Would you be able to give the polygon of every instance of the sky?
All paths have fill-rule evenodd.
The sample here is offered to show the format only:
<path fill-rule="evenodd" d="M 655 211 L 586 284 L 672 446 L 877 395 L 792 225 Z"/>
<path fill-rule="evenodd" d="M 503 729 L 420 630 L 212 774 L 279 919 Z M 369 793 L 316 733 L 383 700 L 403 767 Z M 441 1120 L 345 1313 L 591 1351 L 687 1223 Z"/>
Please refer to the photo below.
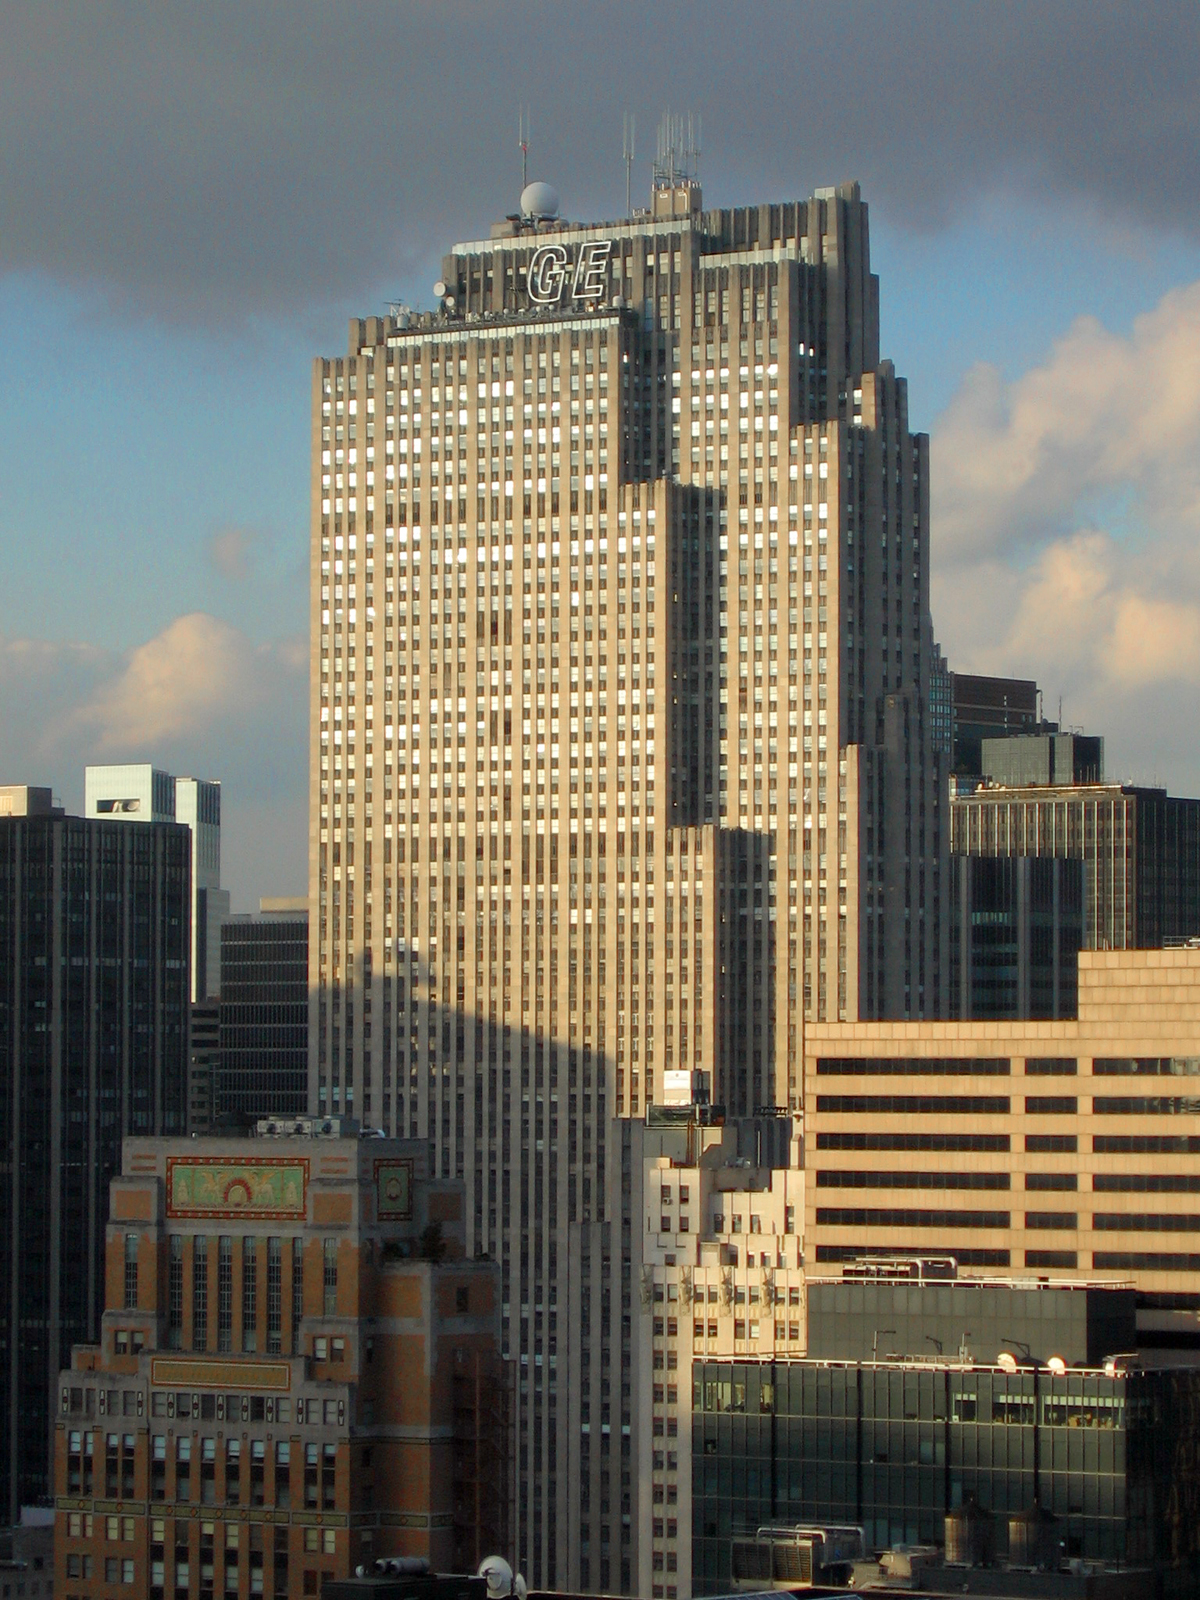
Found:
<path fill-rule="evenodd" d="M 1194 5 L 1078 3 L 770 3 L 404 3 L 0 2 L 0 781 L 50 784 L 71 810 L 81 807 L 86 762 L 140 760 L 223 780 L 223 877 L 241 911 L 266 894 L 304 893 L 307 867 L 307 574 L 310 360 L 345 351 L 346 321 L 400 299 L 429 306 L 443 251 L 513 208 L 519 190 L 518 107 L 531 110 L 530 175 L 554 182 L 567 215 L 595 219 L 623 212 L 622 114 L 637 116 L 636 197 L 645 202 L 657 120 L 667 108 L 701 116 L 706 205 L 803 198 L 815 187 L 857 177 L 870 207 L 873 268 L 881 275 L 882 349 L 908 381 L 912 425 L 930 432 L 934 626 L 954 668 L 1035 677 L 1066 724 L 1105 734 L 1108 774 L 1200 794 L 1200 369 L 1200 18 Z"/>

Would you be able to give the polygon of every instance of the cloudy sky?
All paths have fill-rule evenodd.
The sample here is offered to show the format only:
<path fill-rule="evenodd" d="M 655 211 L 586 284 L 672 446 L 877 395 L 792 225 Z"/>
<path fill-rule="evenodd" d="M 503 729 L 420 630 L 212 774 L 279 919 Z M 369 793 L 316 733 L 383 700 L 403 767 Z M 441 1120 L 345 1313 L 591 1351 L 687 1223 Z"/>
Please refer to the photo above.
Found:
<path fill-rule="evenodd" d="M 882 278 L 883 346 L 909 380 L 911 417 L 933 435 L 934 623 L 955 667 L 1036 676 L 1066 721 L 1107 735 L 1109 772 L 1200 793 L 1200 733 L 1191 709 L 1200 678 L 1200 26 L 1194 4 L 859 3 L 438 3 L 113 4 L 0 3 L 0 781 L 47 782 L 77 808 L 87 760 L 147 759 L 225 781 L 225 878 L 242 910 L 264 893 L 302 892 L 305 884 L 307 403 L 310 357 L 344 349 L 346 319 L 400 297 L 428 305 L 442 250 L 513 207 L 518 189 L 517 105 L 533 108 L 532 174 L 554 181 L 571 216 L 616 215 L 623 207 L 621 113 L 637 114 L 639 196 L 647 189 L 654 126 L 665 107 L 702 114 L 704 195 L 714 205 L 805 196 L 815 186 L 857 176 L 871 205 L 873 261 Z"/>

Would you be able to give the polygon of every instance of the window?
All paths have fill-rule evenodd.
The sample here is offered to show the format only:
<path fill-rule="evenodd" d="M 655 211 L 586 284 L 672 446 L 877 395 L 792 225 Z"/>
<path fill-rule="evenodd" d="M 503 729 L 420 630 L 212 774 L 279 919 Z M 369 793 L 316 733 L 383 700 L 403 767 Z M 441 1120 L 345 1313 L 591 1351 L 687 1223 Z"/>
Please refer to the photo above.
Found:
<path fill-rule="evenodd" d="M 126 1309 L 135 1309 L 138 1304 L 138 1235 L 135 1233 L 125 1234 L 124 1265 L 124 1304 Z"/>
<path fill-rule="evenodd" d="M 169 1242 L 168 1340 L 169 1348 L 179 1349 L 182 1342 L 183 1308 L 183 1237 L 178 1235 L 171 1235 Z"/>
<path fill-rule="evenodd" d="M 242 1324 L 243 1350 L 250 1353 L 257 1351 L 257 1263 L 258 1241 L 251 1237 L 243 1237 L 242 1296 L 243 1303 Z"/>
<path fill-rule="evenodd" d="M 1073 1096 L 1025 1096 L 1025 1110 L 1027 1115 L 1075 1115 L 1077 1111 L 1077 1098 Z"/>
<path fill-rule="evenodd" d="M 206 1350 L 208 1343 L 208 1239 L 198 1235 L 193 1242 L 193 1283 L 192 1287 L 193 1315 L 192 1343 L 195 1350 Z"/>
<path fill-rule="evenodd" d="M 338 1242 L 336 1238 L 328 1238 L 323 1241 L 324 1316 L 333 1316 L 337 1314 L 337 1285 L 338 1281 L 337 1254 Z"/>
<path fill-rule="evenodd" d="M 267 1245 L 267 1342 L 266 1346 L 268 1353 L 279 1353 L 282 1348 L 281 1322 L 282 1316 L 282 1241 L 278 1238 L 268 1238 Z"/>
<path fill-rule="evenodd" d="M 240 1470 L 241 1440 L 236 1438 L 226 1438 L 226 1503 L 236 1506 L 240 1497 Z"/>
<path fill-rule="evenodd" d="M 232 1344 L 232 1238 L 223 1235 L 218 1241 L 218 1314 L 217 1343 L 219 1351 L 231 1351 Z"/>
<path fill-rule="evenodd" d="M 287 1508 L 290 1504 L 290 1441 L 277 1439 L 275 1449 L 275 1502 L 278 1508 Z"/>
<path fill-rule="evenodd" d="M 291 1348 L 293 1352 L 297 1351 L 300 1322 L 303 1314 L 303 1240 L 301 1236 L 295 1235 L 292 1242 L 291 1326 Z"/>

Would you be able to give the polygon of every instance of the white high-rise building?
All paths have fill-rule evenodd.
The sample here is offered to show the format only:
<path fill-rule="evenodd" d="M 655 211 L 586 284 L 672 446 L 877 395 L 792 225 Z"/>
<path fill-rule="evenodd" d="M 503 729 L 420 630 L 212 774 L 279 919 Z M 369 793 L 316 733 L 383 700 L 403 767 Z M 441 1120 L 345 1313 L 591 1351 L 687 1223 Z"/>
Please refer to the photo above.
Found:
<path fill-rule="evenodd" d="M 704 213 L 698 184 L 667 164 L 647 212 L 607 224 L 566 223 L 544 184 L 526 190 L 521 213 L 445 257 L 437 309 L 352 320 L 347 355 L 315 362 L 312 407 L 312 696 L 310 826 L 310 1107 L 431 1140 L 442 1172 L 467 1181 L 469 1246 L 501 1260 L 505 1348 L 515 1366 L 515 1556 L 534 1586 L 632 1591 L 638 1583 L 634 1419 L 637 1372 L 633 1123 L 653 1106 L 710 1102 L 736 1117 L 801 1106 L 805 1019 L 927 1016 L 942 1008 L 944 810 L 930 712 L 927 441 L 908 432 L 905 385 L 878 353 L 878 283 L 870 272 L 866 207 L 853 184 L 802 201 Z M 665 1463 L 655 1489 L 680 1491 Z"/>
<path fill-rule="evenodd" d="M 85 770 L 85 817 L 106 816 L 134 822 L 172 820 L 189 824 L 192 838 L 191 867 L 191 996 L 193 1004 L 217 998 L 220 981 L 220 927 L 230 914 L 230 894 L 220 886 L 220 781 L 174 776 L 149 764 L 88 766 Z"/>

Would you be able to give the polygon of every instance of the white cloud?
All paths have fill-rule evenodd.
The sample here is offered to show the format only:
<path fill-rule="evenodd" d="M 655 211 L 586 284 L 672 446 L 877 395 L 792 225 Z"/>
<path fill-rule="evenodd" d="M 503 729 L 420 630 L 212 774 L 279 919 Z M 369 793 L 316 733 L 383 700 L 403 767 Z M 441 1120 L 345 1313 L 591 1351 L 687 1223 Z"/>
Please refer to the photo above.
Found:
<path fill-rule="evenodd" d="M 110 751 L 125 747 L 142 750 L 164 742 L 179 742 L 205 736 L 216 723 L 242 722 L 256 714 L 280 687 L 280 673 L 290 679 L 304 664 L 295 645 L 252 645 L 244 634 L 206 613 L 192 613 L 177 618 L 155 638 L 132 651 L 113 675 L 74 713 L 73 726 L 90 731 L 97 748 Z"/>
<path fill-rule="evenodd" d="M 1053 348 L 1043 364 L 1008 383 L 990 366 L 972 371 L 934 430 L 932 443 L 933 599 L 935 627 L 955 668 L 1038 677 L 1051 711 L 1063 693 L 1065 719 L 1109 735 L 1109 770 L 1169 773 L 1177 785 L 1200 789 L 1200 757 L 1190 716 L 1179 715 L 1200 680 L 1200 283 L 1173 291 L 1122 336 L 1083 318 Z"/>
<path fill-rule="evenodd" d="M 152 639 L 123 654 L 88 646 L 0 636 L 0 782 L 49 783 L 73 811 L 81 805 L 84 767 L 90 762 L 152 760 L 170 769 L 218 778 L 223 783 L 223 878 L 239 908 L 252 908 L 261 894 L 303 892 L 306 883 L 307 711 L 307 645 L 301 638 L 256 645 L 245 634 L 209 614 L 193 613 L 178 617 Z"/>

